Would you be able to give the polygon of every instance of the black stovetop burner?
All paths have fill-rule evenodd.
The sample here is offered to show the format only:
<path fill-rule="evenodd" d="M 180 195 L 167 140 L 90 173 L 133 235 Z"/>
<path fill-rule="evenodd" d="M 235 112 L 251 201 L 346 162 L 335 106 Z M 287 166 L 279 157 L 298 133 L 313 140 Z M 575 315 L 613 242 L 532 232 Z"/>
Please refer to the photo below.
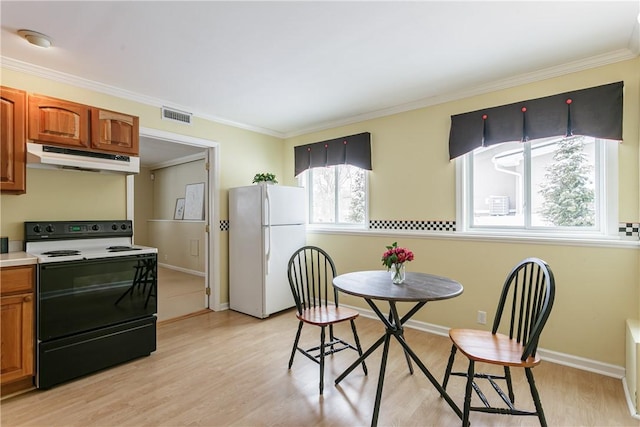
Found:
<path fill-rule="evenodd" d="M 107 251 L 110 252 L 120 252 L 125 251 L 140 250 L 140 248 L 136 248 L 128 246 L 109 246 L 111 247 L 107 247 Z"/>
<path fill-rule="evenodd" d="M 71 256 L 80 254 L 80 250 L 53 250 L 51 251 L 43 252 L 42 255 L 46 255 L 50 257 Z"/>

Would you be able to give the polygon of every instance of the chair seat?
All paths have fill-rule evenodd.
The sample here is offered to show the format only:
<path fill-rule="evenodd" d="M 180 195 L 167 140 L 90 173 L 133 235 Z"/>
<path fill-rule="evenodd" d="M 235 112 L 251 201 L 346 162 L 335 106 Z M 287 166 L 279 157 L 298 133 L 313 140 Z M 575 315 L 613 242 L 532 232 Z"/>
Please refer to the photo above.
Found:
<path fill-rule="evenodd" d="M 313 308 L 304 309 L 301 314 L 297 312 L 297 318 L 302 321 L 313 325 L 324 326 L 356 318 L 359 314 L 357 311 L 343 307 L 336 307 L 332 305 L 330 306 L 321 306 Z"/>
<path fill-rule="evenodd" d="M 535 357 L 529 357 L 525 361 L 521 360 L 524 348 L 521 343 L 502 334 L 492 334 L 491 332 L 471 329 L 451 329 L 448 334 L 455 346 L 466 356 L 470 359 L 476 361 L 504 366 L 521 367 L 532 367 L 540 364 L 540 357 L 536 355 Z"/>

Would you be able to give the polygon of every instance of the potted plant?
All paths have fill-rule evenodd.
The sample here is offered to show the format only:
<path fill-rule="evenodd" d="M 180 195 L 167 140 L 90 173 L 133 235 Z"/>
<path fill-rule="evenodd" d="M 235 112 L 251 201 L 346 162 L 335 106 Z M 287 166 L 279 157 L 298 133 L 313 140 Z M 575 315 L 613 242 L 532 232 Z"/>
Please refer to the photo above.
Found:
<path fill-rule="evenodd" d="M 254 176 L 252 183 L 259 183 L 263 182 L 267 183 L 276 184 L 278 183 L 274 174 L 270 173 L 259 173 Z"/>

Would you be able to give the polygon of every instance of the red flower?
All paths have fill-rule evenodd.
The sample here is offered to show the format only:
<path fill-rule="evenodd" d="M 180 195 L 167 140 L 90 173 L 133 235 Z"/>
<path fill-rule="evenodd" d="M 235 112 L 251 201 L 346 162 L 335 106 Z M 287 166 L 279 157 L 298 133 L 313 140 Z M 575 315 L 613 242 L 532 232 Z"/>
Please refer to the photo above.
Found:
<path fill-rule="evenodd" d="M 382 262 L 389 270 L 393 264 L 401 264 L 405 262 L 411 261 L 415 258 L 413 252 L 405 248 L 399 248 L 396 241 L 390 246 L 386 246 L 387 250 L 383 253 L 382 258 Z"/>

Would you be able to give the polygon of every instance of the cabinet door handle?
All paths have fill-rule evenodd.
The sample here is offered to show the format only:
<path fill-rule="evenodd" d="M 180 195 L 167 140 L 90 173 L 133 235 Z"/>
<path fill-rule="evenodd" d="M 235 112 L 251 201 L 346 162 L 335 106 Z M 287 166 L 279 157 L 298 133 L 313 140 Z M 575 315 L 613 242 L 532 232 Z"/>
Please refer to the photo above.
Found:
<path fill-rule="evenodd" d="M 32 299 L 32 297 L 30 296 L 25 296 L 23 299 L 24 302 L 30 302 Z"/>

